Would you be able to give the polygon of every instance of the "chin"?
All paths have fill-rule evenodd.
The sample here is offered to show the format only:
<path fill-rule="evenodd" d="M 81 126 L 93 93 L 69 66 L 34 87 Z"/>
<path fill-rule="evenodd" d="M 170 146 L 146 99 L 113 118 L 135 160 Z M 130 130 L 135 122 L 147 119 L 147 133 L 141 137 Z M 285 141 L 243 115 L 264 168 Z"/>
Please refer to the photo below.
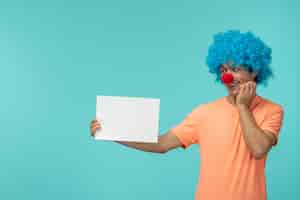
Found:
<path fill-rule="evenodd" d="M 239 91 L 235 90 L 234 91 L 230 90 L 229 91 L 229 95 L 232 96 L 237 96 Z"/>
<path fill-rule="evenodd" d="M 229 93 L 229 96 L 236 97 L 238 95 L 235 93 Z"/>

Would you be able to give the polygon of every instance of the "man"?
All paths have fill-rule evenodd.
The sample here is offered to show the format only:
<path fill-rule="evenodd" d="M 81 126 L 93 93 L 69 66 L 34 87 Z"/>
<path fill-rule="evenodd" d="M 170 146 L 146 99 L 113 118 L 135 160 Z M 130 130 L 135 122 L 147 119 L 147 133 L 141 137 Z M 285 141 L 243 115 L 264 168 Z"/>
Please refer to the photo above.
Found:
<path fill-rule="evenodd" d="M 282 106 L 256 94 L 256 84 L 267 85 L 267 79 L 273 75 L 270 67 L 272 50 L 250 32 L 244 33 L 237 31 L 229 31 L 214 35 L 214 43 L 210 46 L 206 62 L 210 72 L 216 75 L 216 81 L 222 81 L 229 95 L 198 106 L 190 112 L 181 123 L 172 128 L 165 134 L 159 136 L 158 143 L 117 142 L 126 146 L 149 152 L 165 153 L 177 147 L 187 148 L 192 144 L 199 144 L 201 161 L 201 167 L 197 190 L 195 194 L 195 200 L 267 200 L 266 188 L 265 165 L 267 154 L 273 146 L 277 144 L 279 132 L 283 122 L 283 110 Z M 92 136 L 96 131 L 101 125 L 98 121 L 93 120 L 90 127 Z M 232 82 L 223 81 L 226 74 L 233 78 Z"/>

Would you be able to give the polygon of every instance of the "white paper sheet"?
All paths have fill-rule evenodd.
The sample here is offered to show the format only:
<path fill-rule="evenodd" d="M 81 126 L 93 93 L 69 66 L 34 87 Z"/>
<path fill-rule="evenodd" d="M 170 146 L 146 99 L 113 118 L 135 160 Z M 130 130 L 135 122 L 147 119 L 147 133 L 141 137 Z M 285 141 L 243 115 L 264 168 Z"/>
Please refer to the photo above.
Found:
<path fill-rule="evenodd" d="M 159 115 L 160 99 L 151 98 L 131 97 L 109 96 L 97 96 L 96 101 L 96 118 L 100 121 L 101 129 L 97 131 L 95 135 L 95 139 L 100 140 L 125 141 L 144 142 L 157 143 L 158 139 L 159 131 Z"/>

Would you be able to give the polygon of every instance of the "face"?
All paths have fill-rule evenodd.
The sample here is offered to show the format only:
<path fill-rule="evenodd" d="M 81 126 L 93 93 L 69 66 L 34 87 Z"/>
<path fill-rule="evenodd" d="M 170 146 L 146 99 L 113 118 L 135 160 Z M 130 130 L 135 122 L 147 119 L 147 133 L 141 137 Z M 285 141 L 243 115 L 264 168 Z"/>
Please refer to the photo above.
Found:
<path fill-rule="evenodd" d="M 231 65 L 227 64 L 222 64 L 220 67 L 220 72 L 222 77 L 223 73 L 230 73 L 233 75 L 234 79 L 232 83 L 228 84 L 224 84 L 226 88 L 228 91 L 229 95 L 234 96 L 236 96 L 239 92 L 239 86 L 244 83 L 248 81 L 255 81 L 255 77 L 257 73 L 248 71 L 247 68 L 242 65 L 233 67 Z"/>

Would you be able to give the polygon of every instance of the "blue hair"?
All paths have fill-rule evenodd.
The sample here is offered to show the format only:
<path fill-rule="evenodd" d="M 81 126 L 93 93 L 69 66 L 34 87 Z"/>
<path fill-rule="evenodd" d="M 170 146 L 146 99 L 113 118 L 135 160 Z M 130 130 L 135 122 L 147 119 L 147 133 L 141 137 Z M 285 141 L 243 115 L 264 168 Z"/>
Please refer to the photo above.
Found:
<path fill-rule="evenodd" d="M 216 74 L 216 81 L 220 81 L 220 73 L 219 68 L 222 64 L 232 62 L 234 68 L 236 66 L 242 65 L 251 72 L 252 71 L 257 72 L 257 75 L 255 79 L 256 84 L 262 84 L 267 87 L 267 80 L 274 75 L 270 67 L 271 59 L 271 50 L 260 38 L 256 37 L 253 33 L 249 32 L 243 33 L 237 30 L 230 30 L 228 31 L 215 34 L 213 43 L 210 45 L 206 59 L 206 64 L 208 65 L 210 73 Z"/>

